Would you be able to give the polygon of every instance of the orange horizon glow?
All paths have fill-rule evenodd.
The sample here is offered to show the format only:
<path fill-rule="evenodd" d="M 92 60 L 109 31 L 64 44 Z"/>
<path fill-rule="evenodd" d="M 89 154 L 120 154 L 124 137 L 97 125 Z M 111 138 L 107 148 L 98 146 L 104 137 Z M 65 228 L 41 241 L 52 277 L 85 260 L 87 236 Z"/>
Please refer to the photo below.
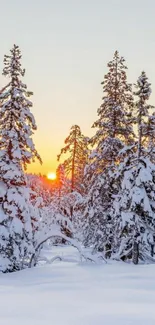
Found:
<path fill-rule="evenodd" d="M 50 172 L 47 174 L 47 178 L 50 180 L 55 180 L 56 178 L 56 173 L 54 172 Z"/>

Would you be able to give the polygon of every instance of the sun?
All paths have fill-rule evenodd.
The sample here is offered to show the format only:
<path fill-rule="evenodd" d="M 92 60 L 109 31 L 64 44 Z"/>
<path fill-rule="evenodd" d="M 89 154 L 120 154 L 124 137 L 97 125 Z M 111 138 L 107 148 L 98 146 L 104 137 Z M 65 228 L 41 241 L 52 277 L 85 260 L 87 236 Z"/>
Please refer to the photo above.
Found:
<path fill-rule="evenodd" d="M 50 180 L 55 180 L 56 178 L 56 174 L 54 172 L 50 172 L 47 174 L 47 178 Z"/>

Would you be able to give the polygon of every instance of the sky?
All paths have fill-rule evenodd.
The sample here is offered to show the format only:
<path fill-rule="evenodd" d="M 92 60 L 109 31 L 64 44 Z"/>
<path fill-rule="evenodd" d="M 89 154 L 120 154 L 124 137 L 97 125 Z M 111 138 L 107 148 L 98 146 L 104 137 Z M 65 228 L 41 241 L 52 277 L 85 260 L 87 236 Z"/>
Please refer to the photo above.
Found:
<path fill-rule="evenodd" d="M 35 145 L 43 160 L 43 166 L 38 163 L 31 164 L 28 169 L 29 172 L 46 174 L 56 169 L 57 164 L 57 156 L 64 144 L 64 140 L 68 135 L 72 125 L 77 124 L 81 127 L 83 133 L 87 136 L 93 135 L 95 130 L 90 127 L 97 118 L 97 108 L 101 105 L 102 91 L 101 83 L 107 71 L 107 62 L 112 59 L 114 51 L 118 50 L 121 56 L 125 57 L 128 68 L 128 82 L 135 83 L 142 70 L 146 71 L 152 86 L 151 104 L 155 103 L 155 21 L 154 17 L 155 9 L 155 0 L 149 0 L 35 0 L 0 0 L 1 8 L 0 28 L 1 32 L 0 47 L 0 71 L 2 71 L 4 54 L 8 54 L 10 49 L 14 43 L 20 46 L 23 57 L 22 62 L 26 72 L 24 80 L 30 90 L 34 92 L 32 100 L 34 105 L 32 109 L 38 128 L 34 136 Z M 0 87 L 4 86 L 7 81 L 0 75 Z"/>

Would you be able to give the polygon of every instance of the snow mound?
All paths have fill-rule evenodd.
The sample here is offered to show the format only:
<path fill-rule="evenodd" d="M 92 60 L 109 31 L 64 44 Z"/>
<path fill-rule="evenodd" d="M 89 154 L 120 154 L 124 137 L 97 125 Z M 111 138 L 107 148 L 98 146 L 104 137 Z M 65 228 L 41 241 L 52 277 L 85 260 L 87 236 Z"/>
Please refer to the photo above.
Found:
<path fill-rule="evenodd" d="M 155 271 L 155 265 L 142 265 L 136 266 L 128 264 L 116 263 L 97 265 L 93 264 L 79 264 L 70 261 L 77 257 L 78 252 L 71 247 L 59 247 L 51 251 L 46 251 L 48 258 L 57 255 L 70 259 L 69 263 L 57 260 L 53 264 L 26 270 L 10 274 L 0 274 L 0 303 L 1 307 L 0 318 L 0 324 L 7 325 L 51 325 L 49 324 L 59 325 L 155 325 L 155 311 L 154 307 L 155 299 L 155 279 L 154 275 Z"/>

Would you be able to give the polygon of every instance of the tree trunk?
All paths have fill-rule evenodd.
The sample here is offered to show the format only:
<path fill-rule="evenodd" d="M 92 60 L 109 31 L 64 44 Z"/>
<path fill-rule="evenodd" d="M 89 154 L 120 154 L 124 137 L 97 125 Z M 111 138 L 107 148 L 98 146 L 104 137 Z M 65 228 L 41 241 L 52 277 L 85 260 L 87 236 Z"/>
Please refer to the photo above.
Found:
<path fill-rule="evenodd" d="M 139 161 L 141 156 L 142 146 L 142 110 L 143 104 L 140 102 L 139 114 L 138 119 L 138 163 Z"/>
<path fill-rule="evenodd" d="M 76 131 L 75 129 L 75 133 L 74 148 L 73 152 L 72 167 L 72 171 L 71 175 L 72 173 L 71 178 L 71 192 L 73 192 L 75 188 L 75 163 L 76 149 L 77 149 L 76 146 L 77 148 L 76 135 Z"/>
<path fill-rule="evenodd" d="M 151 255 L 153 258 L 154 254 L 154 246 L 155 245 L 151 244 Z"/>
<path fill-rule="evenodd" d="M 135 265 L 139 264 L 138 263 L 139 251 L 139 245 L 134 239 L 132 254 L 132 260 Z"/>
<path fill-rule="evenodd" d="M 71 206 L 70 209 L 70 220 L 73 221 L 73 206 Z"/>

